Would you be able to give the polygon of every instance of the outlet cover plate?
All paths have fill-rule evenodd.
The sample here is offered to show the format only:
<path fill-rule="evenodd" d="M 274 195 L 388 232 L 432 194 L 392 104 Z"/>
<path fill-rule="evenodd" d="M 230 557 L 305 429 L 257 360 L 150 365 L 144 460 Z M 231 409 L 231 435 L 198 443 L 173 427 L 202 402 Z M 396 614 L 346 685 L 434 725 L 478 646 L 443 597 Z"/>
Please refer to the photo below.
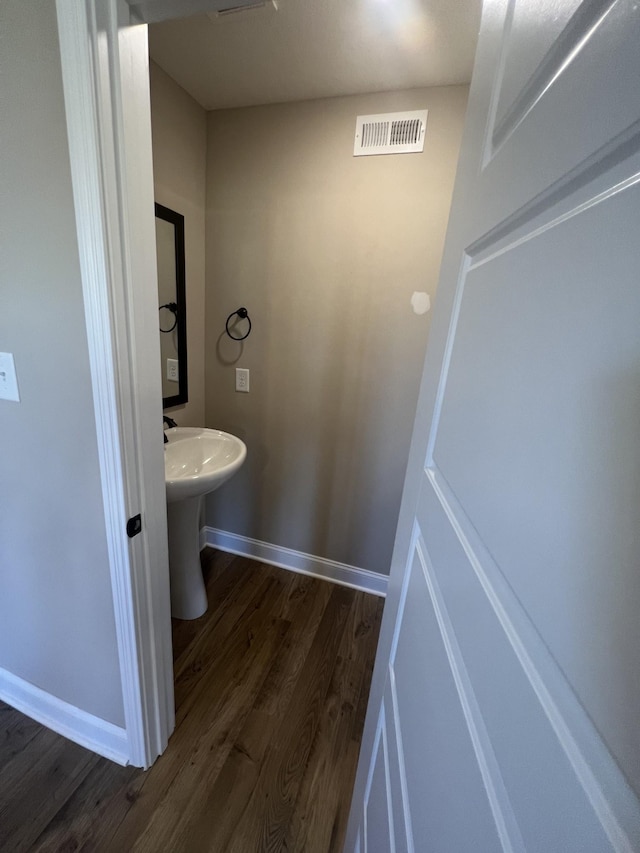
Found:
<path fill-rule="evenodd" d="M 167 374 L 167 381 L 178 382 L 179 380 L 179 363 L 178 359 L 167 358 L 166 364 Z"/>
<path fill-rule="evenodd" d="M 245 368 L 236 368 L 236 391 L 249 393 L 250 388 L 250 376 L 249 369 Z"/>

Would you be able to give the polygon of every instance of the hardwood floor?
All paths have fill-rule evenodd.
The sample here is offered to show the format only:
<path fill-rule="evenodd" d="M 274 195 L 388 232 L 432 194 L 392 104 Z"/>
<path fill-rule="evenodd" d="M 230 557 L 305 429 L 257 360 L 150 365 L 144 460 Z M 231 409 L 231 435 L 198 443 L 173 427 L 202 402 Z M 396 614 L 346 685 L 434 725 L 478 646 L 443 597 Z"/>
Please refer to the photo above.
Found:
<path fill-rule="evenodd" d="M 0 703 L 0 851 L 115 851 L 248 853 L 286 851 L 297 853 L 325 853 L 342 849 L 382 611 L 381 598 L 209 549 L 202 555 L 210 605 L 206 616 L 190 622 L 173 622 L 176 711 L 176 729 L 166 751 L 149 771 L 120 767 L 62 738 Z"/>

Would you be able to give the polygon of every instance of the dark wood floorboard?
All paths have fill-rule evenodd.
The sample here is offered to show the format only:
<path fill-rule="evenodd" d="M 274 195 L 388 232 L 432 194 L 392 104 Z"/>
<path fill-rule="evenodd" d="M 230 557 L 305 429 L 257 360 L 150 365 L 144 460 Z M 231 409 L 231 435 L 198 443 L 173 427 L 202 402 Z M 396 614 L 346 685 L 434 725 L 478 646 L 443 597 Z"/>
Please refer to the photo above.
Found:
<path fill-rule="evenodd" d="M 383 606 L 381 598 L 209 549 L 202 554 L 210 607 L 200 620 L 173 622 L 176 728 L 165 753 L 149 771 L 120 767 L 56 735 L 0 702 L 0 849 L 3 853 L 116 851 L 142 853 L 340 853 L 343 844 Z"/>

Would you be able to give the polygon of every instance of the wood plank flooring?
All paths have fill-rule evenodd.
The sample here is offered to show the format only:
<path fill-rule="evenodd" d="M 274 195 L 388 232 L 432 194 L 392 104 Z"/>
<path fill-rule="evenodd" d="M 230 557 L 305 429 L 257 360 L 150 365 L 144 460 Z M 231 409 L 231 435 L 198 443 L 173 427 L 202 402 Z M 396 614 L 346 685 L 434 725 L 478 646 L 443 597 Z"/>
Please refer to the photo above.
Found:
<path fill-rule="evenodd" d="M 0 702 L 0 852 L 21 851 L 111 851 L 143 853 L 254 853 L 339 853 L 342 849 L 383 605 L 381 598 L 209 549 L 202 554 L 210 607 L 201 619 L 173 624 L 176 726 L 168 748 L 149 771 L 120 767 L 62 738 Z"/>

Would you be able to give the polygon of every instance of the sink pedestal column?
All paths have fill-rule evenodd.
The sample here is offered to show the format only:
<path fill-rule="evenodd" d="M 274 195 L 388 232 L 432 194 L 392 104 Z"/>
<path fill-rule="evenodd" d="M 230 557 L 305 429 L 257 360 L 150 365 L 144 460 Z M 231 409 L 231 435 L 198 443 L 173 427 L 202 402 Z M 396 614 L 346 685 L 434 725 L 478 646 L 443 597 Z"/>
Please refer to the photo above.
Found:
<path fill-rule="evenodd" d="M 169 557 L 171 596 L 171 611 L 174 618 L 186 620 L 198 618 L 206 612 L 208 604 L 200 560 L 199 525 L 202 495 L 173 502 L 167 504 Z"/>

